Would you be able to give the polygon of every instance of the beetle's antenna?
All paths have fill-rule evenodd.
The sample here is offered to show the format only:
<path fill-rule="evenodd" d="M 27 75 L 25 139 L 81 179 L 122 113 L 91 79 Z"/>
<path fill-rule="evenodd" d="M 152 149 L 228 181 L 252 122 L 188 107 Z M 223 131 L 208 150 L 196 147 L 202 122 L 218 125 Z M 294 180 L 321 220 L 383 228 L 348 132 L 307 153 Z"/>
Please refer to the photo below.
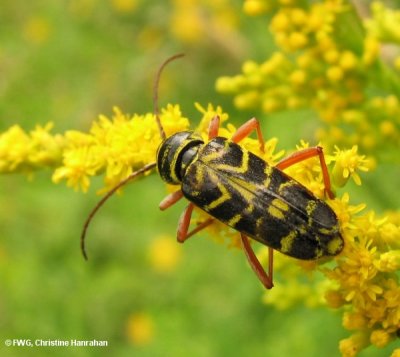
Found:
<path fill-rule="evenodd" d="M 162 126 L 161 121 L 159 115 L 158 94 L 160 78 L 163 71 L 166 66 L 167 65 L 171 62 L 175 60 L 184 56 L 183 52 L 182 54 L 177 54 L 167 59 L 160 67 L 157 73 L 154 84 L 153 91 L 153 97 L 154 113 L 159 129 L 162 140 L 166 140 L 166 135 L 163 127 Z"/>
<path fill-rule="evenodd" d="M 156 166 L 155 162 L 146 165 L 140 169 L 134 172 L 127 177 L 121 181 L 109 191 L 105 195 L 96 205 L 92 210 L 85 221 L 81 235 L 80 246 L 81 244 L 81 250 L 85 260 L 88 260 L 88 257 L 86 253 L 85 244 L 85 239 L 88 227 L 90 224 L 93 218 L 97 212 L 110 197 L 120 188 L 136 177 L 143 174 Z"/>

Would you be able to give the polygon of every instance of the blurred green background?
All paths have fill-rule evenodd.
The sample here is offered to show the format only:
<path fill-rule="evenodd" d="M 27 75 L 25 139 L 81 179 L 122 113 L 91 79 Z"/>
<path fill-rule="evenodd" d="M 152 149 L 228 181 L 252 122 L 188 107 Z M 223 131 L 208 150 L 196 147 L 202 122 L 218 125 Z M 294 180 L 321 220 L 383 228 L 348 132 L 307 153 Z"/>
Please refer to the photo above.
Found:
<path fill-rule="evenodd" d="M 341 314 L 323 309 L 310 309 L 300 306 L 288 311 L 276 311 L 261 302 L 263 291 L 241 252 L 227 249 L 200 234 L 182 246 L 175 245 L 175 230 L 184 201 L 163 213 L 158 210 L 158 202 L 166 195 L 165 187 L 155 175 L 129 186 L 122 197 L 115 197 L 99 212 L 89 232 L 88 241 L 89 262 L 84 262 L 79 249 L 79 236 L 85 217 L 98 199 L 94 192 L 101 187 L 101 179 L 96 179 L 87 195 L 76 193 L 62 185 L 51 184 L 51 172 L 39 172 L 32 181 L 17 175 L 0 176 L 0 356 L 45 356 L 56 353 L 61 356 L 184 356 L 190 354 L 194 356 L 338 356 L 338 341 L 348 335 L 341 326 Z M 201 1 L 88 0 L 54 1 L 38 0 L 34 2 L 12 1 L 0 3 L 0 132 L 17 123 L 27 130 L 52 120 L 55 124 L 55 132 L 76 129 L 85 131 L 99 114 L 110 114 L 115 104 L 124 112 L 143 113 L 152 111 L 152 85 L 155 72 L 165 58 L 180 51 L 186 53 L 186 58 L 170 66 L 163 77 L 160 92 L 161 105 L 171 102 L 180 104 L 184 113 L 195 123 L 201 116 L 193 107 L 193 102 L 221 104 L 237 123 L 260 113 L 239 114 L 228 99 L 213 91 L 217 76 L 237 73 L 244 59 L 263 60 L 273 51 L 273 44 L 266 36 L 264 20 L 257 18 L 248 18 L 241 14 L 241 0 Z M 311 138 L 309 113 L 301 112 L 294 119 L 293 114 L 280 114 L 262 124 L 266 137 L 279 136 L 281 149 L 291 147 L 302 138 Z M 5 347 L 4 340 L 9 339 L 56 340 L 108 340 L 108 347 Z M 383 188 L 379 202 L 364 189 L 359 195 L 359 201 L 367 201 L 378 209 L 395 207 L 397 198 Z M 156 268 L 150 257 L 163 248 L 178 256 L 164 272 Z M 367 349 L 360 356 L 385 356 L 393 349 L 392 345 L 386 350 Z M 160 237 L 168 236 L 173 245 L 159 245 Z M 374 185 L 380 180 L 377 173 L 365 185 Z"/>

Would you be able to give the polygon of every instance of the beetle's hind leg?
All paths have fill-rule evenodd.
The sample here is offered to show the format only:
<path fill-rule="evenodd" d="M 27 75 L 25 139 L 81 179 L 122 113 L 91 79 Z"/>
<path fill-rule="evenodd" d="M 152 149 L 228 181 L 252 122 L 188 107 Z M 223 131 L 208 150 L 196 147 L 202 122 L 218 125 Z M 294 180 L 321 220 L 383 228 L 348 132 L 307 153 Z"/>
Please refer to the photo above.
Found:
<path fill-rule="evenodd" d="M 322 171 L 325 189 L 326 194 L 330 199 L 334 199 L 334 195 L 332 191 L 331 186 L 329 175 L 322 147 L 318 146 L 314 147 L 306 148 L 305 149 L 295 152 L 277 163 L 276 167 L 282 170 L 302 161 L 312 157 L 318 156 L 319 158 L 320 164 Z"/>
<path fill-rule="evenodd" d="M 265 271 L 253 250 L 251 246 L 248 238 L 241 232 L 241 239 L 243 248 L 249 263 L 251 267 L 265 288 L 270 289 L 274 286 L 273 283 L 273 249 L 268 246 L 268 273 Z"/>

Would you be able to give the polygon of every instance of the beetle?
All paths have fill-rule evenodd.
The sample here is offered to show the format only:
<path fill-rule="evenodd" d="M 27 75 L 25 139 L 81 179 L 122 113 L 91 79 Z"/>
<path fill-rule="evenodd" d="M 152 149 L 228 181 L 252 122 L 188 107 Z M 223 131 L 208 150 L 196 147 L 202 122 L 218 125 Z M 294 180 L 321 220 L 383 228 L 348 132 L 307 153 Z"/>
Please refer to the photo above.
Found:
<path fill-rule="evenodd" d="M 322 148 L 318 146 L 302 149 L 281 160 L 277 165 L 273 166 L 238 144 L 255 130 L 262 153 L 264 149 L 264 141 L 259 122 L 256 118 L 252 118 L 239 127 L 230 139 L 218 136 L 220 119 L 217 115 L 211 120 L 208 131 L 208 142 L 205 143 L 201 135 L 193 131 L 178 132 L 167 138 L 159 117 L 158 98 L 158 87 L 162 71 L 168 63 L 184 55 L 178 54 L 167 59 L 158 70 L 154 86 L 154 112 L 162 140 L 157 152 L 156 161 L 145 166 L 129 175 L 106 194 L 90 213 L 84 225 L 81 236 L 81 250 L 86 260 L 85 239 L 87 229 L 93 217 L 106 200 L 126 183 L 156 167 L 162 180 L 181 187 L 163 199 L 159 206 L 161 210 L 165 210 L 184 197 L 189 201 L 179 220 L 177 234 L 177 241 L 182 243 L 196 233 L 218 220 L 240 232 L 242 246 L 250 265 L 265 288 L 269 289 L 273 288 L 273 249 L 277 250 L 286 255 L 303 260 L 313 260 L 337 255 L 342 251 L 344 244 L 336 214 L 324 201 L 318 198 L 303 185 L 282 171 L 288 167 L 311 157 L 319 157 L 326 194 L 330 199 L 334 198 Z M 268 247 L 268 272 L 263 267 L 251 247 L 249 237 Z M 210 218 L 196 226 L 193 230 L 188 231 L 194 206 L 196 206 L 208 213 Z"/>

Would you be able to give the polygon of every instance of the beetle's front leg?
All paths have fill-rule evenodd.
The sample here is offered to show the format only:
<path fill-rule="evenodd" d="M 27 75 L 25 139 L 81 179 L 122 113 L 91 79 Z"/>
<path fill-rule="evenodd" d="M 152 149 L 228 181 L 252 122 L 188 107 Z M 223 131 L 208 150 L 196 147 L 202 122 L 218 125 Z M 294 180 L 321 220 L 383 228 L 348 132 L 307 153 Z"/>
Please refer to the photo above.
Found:
<path fill-rule="evenodd" d="M 160 210 L 164 210 L 170 207 L 178 201 L 183 197 L 183 194 L 181 190 L 178 190 L 168 195 L 160 202 L 159 206 Z"/>
<path fill-rule="evenodd" d="M 218 132 L 220 124 L 220 117 L 217 115 L 215 115 L 211 120 L 209 124 L 208 131 L 208 139 L 210 140 L 218 136 Z"/>
<path fill-rule="evenodd" d="M 268 246 L 268 260 L 269 258 L 268 267 L 268 274 L 262 266 L 250 245 L 249 239 L 241 232 L 241 239 L 243 248 L 249 263 L 251 267 L 265 288 L 270 289 L 274 286 L 273 283 L 273 249 Z"/>
<path fill-rule="evenodd" d="M 233 135 L 232 134 L 231 140 L 236 143 L 240 142 L 242 140 L 246 137 L 250 135 L 252 131 L 256 130 L 257 136 L 260 146 L 261 152 L 264 152 L 264 141 L 263 136 L 261 131 L 261 127 L 259 122 L 256 118 L 252 118 L 239 127 Z M 220 124 L 220 117 L 217 115 L 212 118 L 209 125 L 208 134 L 209 141 L 218 135 L 218 131 Z"/>

